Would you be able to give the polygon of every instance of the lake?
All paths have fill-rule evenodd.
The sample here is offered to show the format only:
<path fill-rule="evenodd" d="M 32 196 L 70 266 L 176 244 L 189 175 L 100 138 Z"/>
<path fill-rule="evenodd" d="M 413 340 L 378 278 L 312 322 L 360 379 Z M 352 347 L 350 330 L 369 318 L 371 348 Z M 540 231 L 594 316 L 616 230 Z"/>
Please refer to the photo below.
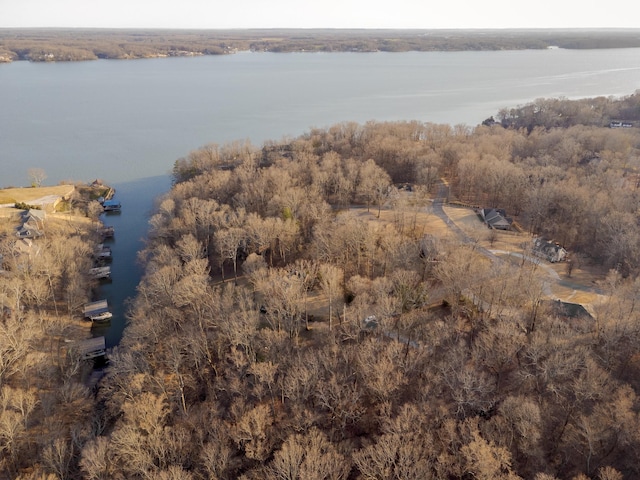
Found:
<path fill-rule="evenodd" d="M 123 206 L 121 214 L 104 217 L 105 224 L 114 225 L 117 234 L 113 244 L 113 282 L 104 286 L 102 292 L 109 300 L 115 313 L 111 328 L 105 330 L 108 347 L 118 343 L 124 324 L 125 299 L 134 294 L 140 271 L 134 261 L 147 227 L 147 215 L 153 207 L 153 198 L 169 188 L 168 174 L 177 158 L 206 143 L 248 139 L 257 145 L 268 139 L 297 136 L 312 127 L 325 127 L 342 121 L 395 120 L 416 120 L 425 122 L 476 125 L 500 109 L 520 105 L 542 97 L 574 98 L 629 95 L 640 87 L 640 49 L 584 50 L 542 50 L 479 52 L 333 53 L 239 53 L 234 55 L 140 60 L 105 60 L 71 63 L 22 63 L 0 64 L 0 186 L 29 184 L 27 170 L 35 166 L 47 171 L 46 185 L 67 181 L 90 181 L 98 177 L 114 187 Z"/>
<path fill-rule="evenodd" d="M 111 184 L 166 174 L 177 158 L 206 143 L 248 138 L 257 145 L 265 140 L 298 135 L 312 127 L 324 127 L 341 121 L 394 120 L 417 120 L 426 122 L 476 125 L 503 107 L 511 107 L 543 97 L 582 97 L 632 94 L 640 85 L 640 49 L 586 50 L 540 50 L 484 52 L 327 53 L 241 53 L 233 55 L 139 60 L 105 60 L 71 63 L 39 63 L 17 62 L 0 65 L 0 186 L 28 184 L 27 169 L 40 166 L 48 173 L 47 183 L 55 184 L 62 180 L 92 180 L 100 177 Z"/>

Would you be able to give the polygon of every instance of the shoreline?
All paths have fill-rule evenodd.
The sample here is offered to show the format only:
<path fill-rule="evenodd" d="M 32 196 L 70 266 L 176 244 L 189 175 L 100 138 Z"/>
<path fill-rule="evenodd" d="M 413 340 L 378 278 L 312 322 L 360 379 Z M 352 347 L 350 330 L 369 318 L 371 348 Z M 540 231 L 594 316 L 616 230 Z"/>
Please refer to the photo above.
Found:
<path fill-rule="evenodd" d="M 14 61 L 51 62 L 87 61 L 101 59 L 135 59 L 237 54 L 244 51 L 282 53 L 305 52 L 350 52 L 355 53 L 420 51 L 424 52 L 517 50 L 558 48 L 575 49 L 640 48 L 640 29 L 423 29 L 249 29 L 227 30 L 110 29 L 62 28 L 0 28 L 0 63 L 10 63 Z M 140 43 L 140 36 L 144 37 L 145 43 Z"/>

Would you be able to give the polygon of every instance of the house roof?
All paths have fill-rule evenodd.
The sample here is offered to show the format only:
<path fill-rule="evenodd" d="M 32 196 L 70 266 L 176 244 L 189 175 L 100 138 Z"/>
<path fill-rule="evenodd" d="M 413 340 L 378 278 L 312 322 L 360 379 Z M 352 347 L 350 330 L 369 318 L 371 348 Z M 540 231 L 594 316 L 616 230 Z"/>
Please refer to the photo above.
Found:
<path fill-rule="evenodd" d="M 27 218 L 31 217 L 41 221 L 45 219 L 46 217 L 46 212 L 43 210 L 33 209 L 29 209 L 23 213 L 23 217 Z"/>
<path fill-rule="evenodd" d="M 554 242 L 545 240 L 537 237 L 534 241 L 534 250 L 546 253 L 555 253 L 561 251 L 565 249 L 558 244 Z"/>
<path fill-rule="evenodd" d="M 105 299 L 89 303 L 84 305 L 83 312 L 85 316 L 96 315 L 108 311 L 108 304 L 106 299 Z"/>
<path fill-rule="evenodd" d="M 19 254 L 36 254 L 36 255 L 40 253 L 40 247 L 34 243 L 31 239 L 27 238 L 18 239 L 14 245 L 15 251 Z"/>
<path fill-rule="evenodd" d="M 42 236 L 42 232 L 38 228 L 31 225 L 25 223 L 23 226 L 19 227 L 16 233 L 18 237 L 23 238 L 33 238 L 37 237 Z"/>
<path fill-rule="evenodd" d="M 100 336 L 80 341 L 77 345 L 78 352 L 83 358 L 88 359 L 103 355 L 105 354 L 106 345 L 105 336 Z"/>
<path fill-rule="evenodd" d="M 588 319 L 592 320 L 593 318 L 589 311 L 581 304 L 561 301 L 559 300 L 552 300 L 548 302 L 548 303 L 552 312 L 556 315 L 560 317 L 571 318 L 579 318 Z"/>
<path fill-rule="evenodd" d="M 480 214 L 484 221 L 490 226 L 494 228 L 508 228 L 512 223 L 510 219 L 506 217 L 506 212 L 501 209 L 492 209 L 484 208 L 480 210 Z"/>

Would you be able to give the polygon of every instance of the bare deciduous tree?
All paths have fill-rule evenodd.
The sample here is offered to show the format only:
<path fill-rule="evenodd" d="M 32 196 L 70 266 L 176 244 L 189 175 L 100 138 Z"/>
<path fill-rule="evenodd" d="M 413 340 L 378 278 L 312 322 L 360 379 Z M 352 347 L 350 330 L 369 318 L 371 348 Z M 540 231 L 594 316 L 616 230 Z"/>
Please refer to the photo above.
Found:
<path fill-rule="evenodd" d="M 31 187 L 40 187 L 44 181 L 47 177 L 45 170 L 41 168 L 37 167 L 33 167 L 28 169 L 28 175 L 31 182 Z"/>
<path fill-rule="evenodd" d="M 333 312 L 334 302 L 336 298 L 340 293 L 340 287 L 343 276 L 343 271 L 338 267 L 328 264 L 321 264 L 318 273 L 321 287 L 328 297 L 329 315 L 329 330 L 332 330 Z"/>

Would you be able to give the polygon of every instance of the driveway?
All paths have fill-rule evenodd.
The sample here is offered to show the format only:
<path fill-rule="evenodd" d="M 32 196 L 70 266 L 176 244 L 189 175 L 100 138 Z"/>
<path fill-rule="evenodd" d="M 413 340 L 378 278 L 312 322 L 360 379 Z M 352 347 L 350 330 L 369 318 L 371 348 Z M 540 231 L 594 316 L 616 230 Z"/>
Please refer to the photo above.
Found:
<path fill-rule="evenodd" d="M 513 252 L 502 250 L 490 250 L 478 245 L 476 241 L 470 237 L 459 227 L 451 219 L 444 210 L 443 205 L 447 202 L 449 195 L 449 187 L 447 183 L 443 181 L 438 187 L 437 195 L 433 202 L 432 211 L 438 217 L 455 233 L 462 243 L 469 244 L 476 244 L 474 249 L 494 262 L 503 262 L 504 260 L 497 255 L 505 255 L 517 257 L 533 263 L 542 268 L 548 275 L 551 278 L 543 283 L 544 294 L 553 299 L 557 299 L 552 290 L 552 284 L 554 284 L 574 290 L 574 295 L 576 290 L 599 294 L 603 294 L 600 290 L 592 287 L 561 279 L 559 275 L 552 267 L 542 260 L 536 257 L 528 256 L 521 253 Z"/>

